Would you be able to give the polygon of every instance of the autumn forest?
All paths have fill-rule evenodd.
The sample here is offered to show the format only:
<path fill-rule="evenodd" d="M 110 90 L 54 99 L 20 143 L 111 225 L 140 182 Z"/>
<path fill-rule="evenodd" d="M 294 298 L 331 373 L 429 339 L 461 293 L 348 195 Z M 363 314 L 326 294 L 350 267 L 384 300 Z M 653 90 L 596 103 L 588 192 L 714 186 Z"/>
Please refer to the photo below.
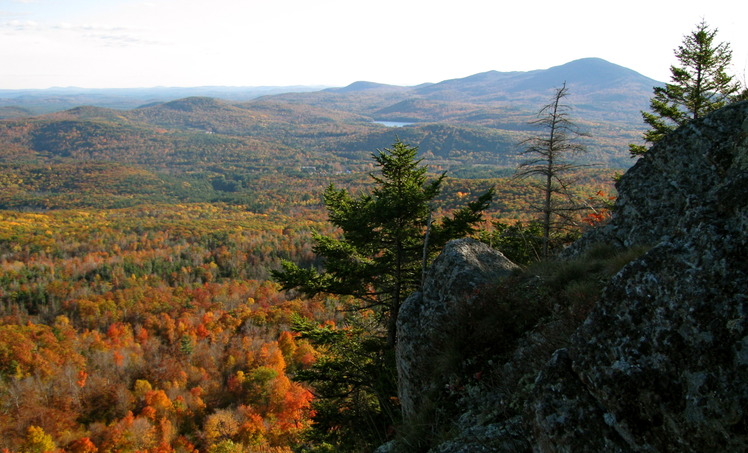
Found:
<path fill-rule="evenodd" d="M 78 453 L 194 453 L 326 451 L 306 449 L 315 414 L 315 388 L 300 377 L 325 355 L 325 347 L 299 333 L 299 325 L 312 325 L 344 334 L 352 329 L 345 297 L 284 291 L 270 275 L 285 259 L 308 269 L 324 265 L 313 249 L 312 232 L 333 236 L 340 233 L 328 222 L 322 194 L 331 183 L 357 194 L 371 190 L 372 153 L 399 138 L 416 146 L 432 180 L 447 172 L 432 208 L 437 217 L 447 215 L 493 186 L 496 194 L 479 229 L 484 239 L 534 219 L 539 195 L 528 181 L 515 178 L 518 146 L 533 130 L 526 123 L 539 106 L 502 108 L 486 104 L 427 99 L 403 104 L 412 94 L 381 86 L 363 91 L 310 93 L 308 101 L 289 95 L 238 103 L 207 98 L 191 98 L 123 110 L 91 106 L 40 114 L 8 115 L 0 123 L 0 451 L 40 453 L 59 451 Z M 579 120 L 597 135 L 584 139 L 591 153 L 574 176 L 576 194 L 591 206 L 604 206 L 614 195 L 613 180 L 622 167 L 625 145 L 641 132 L 629 122 L 605 119 L 594 113 Z M 371 122 L 373 117 L 420 123 L 395 129 Z M 364 311 L 357 313 L 359 324 L 375 313 Z"/>

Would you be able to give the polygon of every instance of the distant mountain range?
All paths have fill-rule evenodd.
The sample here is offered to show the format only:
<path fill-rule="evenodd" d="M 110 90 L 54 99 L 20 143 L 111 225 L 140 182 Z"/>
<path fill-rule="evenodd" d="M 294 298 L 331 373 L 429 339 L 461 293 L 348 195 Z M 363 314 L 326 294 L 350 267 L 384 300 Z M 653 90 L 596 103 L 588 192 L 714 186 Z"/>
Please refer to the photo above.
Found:
<path fill-rule="evenodd" d="M 438 102 L 455 102 L 502 108 L 534 108 L 548 99 L 552 89 L 566 82 L 573 96 L 574 106 L 583 109 L 623 112 L 633 108 L 636 123 L 640 120 L 638 110 L 645 108 L 654 86 L 662 84 L 630 69 L 596 58 L 585 58 L 547 69 L 522 72 L 507 72 L 489 71 L 462 78 L 408 87 L 381 84 L 373 82 L 359 81 L 344 87 L 329 88 L 314 86 L 218 87 L 198 87 L 180 88 L 168 87 L 113 89 L 58 88 L 35 90 L 0 90 L 0 115 L 6 117 L 27 114 L 49 113 L 84 105 L 121 109 L 128 109 L 190 97 L 211 97 L 233 102 L 244 102 L 263 97 L 272 96 L 282 100 L 354 110 L 362 114 L 379 113 L 372 107 L 387 108 L 389 102 L 396 99 Z M 356 98 L 357 108 L 353 108 L 344 99 L 352 96 Z M 392 116 L 396 110 L 390 109 L 382 114 Z"/>
<path fill-rule="evenodd" d="M 486 72 L 463 78 L 407 87 L 359 81 L 345 87 L 173 88 L 114 90 L 53 89 L 47 90 L 0 90 L 0 139 L 0 164 L 8 166 L 66 164 L 82 161 L 129 165 L 163 174 L 202 173 L 207 178 L 244 178 L 243 174 L 273 171 L 309 171 L 324 172 L 367 171 L 371 152 L 391 145 L 396 136 L 420 149 L 423 158 L 434 170 L 448 170 L 455 175 L 477 177 L 494 174 L 497 168 L 516 168 L 520 141 L 535 132 L 528 124 L 565 81 L 570 91 L 569 104 L 573 107 L 572 118 L 592 136 L 584 142 L 590 151 L 585 159 L 613 168 L 624 168 L 632 164 L 626 144 L 639 141 L 643 127 L 640 111 L 648 108 L 648 101 L 657 82 L 631 70 L 600 59 L 588 58 L 543 70 L 523 72 Z M 392 123 L 407 127 L 391 128 Z"/>
<path fill-rule="evenodd" d="M 316 91 L 325 88 L 321 86 L 278 86 L 256 87 L 169 87 L 135 88 L 91 89 L 73 87 L 41 89 L 20 89 L 16 90 L 0 89 L 0 118 L 9 117 L 13 109 L 21 108 L 29 114 L 37 114 L 50 113 L 85 105 L 119 109 L 132 109 L 147 104 L 160 103 L 182 98 L 197 96 L 212 97 L 233 101 L 245 101 L 268 95 L 292 92 Z"/>
<path fill-rule="evenodd" d="M 523 72 L 504 72 L 490 71 L 462 78 L 411 87 L 404 87 L 364 82 L 356 82 L 344 88 L 332 88 L 315 92 L 281 94 L 273 97 L 284 101 L 305 103 L 374 117 L 380 120 L 401 121 L 442 121 L 446 120 L 487 123 L 491 118 L 502 123 L 505 114 L 535 112 L 548 101 L 554 90 L 566 82 L 571 95 L 568 99 L 575 109 L 577 117 L 585 120 L 621 123 L 637 128 L 641 123 L 640 111 L 647 109 L 653 87 L 663 84 L 634 71 L 598 58 L 585 58 L 547 69 Z"/>

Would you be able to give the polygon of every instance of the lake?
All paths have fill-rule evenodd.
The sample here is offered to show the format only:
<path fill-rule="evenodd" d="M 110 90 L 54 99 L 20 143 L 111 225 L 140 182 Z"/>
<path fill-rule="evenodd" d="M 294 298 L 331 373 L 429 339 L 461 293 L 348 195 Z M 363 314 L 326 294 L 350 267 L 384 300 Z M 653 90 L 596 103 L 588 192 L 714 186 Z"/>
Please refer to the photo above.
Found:
<path fill-rule="evenodd" d="M 414 123 L 405 122 L 385 121 L 380 121 L 374 120 L 373 123 L 380 124 L 389 127 L 402 127 L 407 126 L 412 124 Z"/>

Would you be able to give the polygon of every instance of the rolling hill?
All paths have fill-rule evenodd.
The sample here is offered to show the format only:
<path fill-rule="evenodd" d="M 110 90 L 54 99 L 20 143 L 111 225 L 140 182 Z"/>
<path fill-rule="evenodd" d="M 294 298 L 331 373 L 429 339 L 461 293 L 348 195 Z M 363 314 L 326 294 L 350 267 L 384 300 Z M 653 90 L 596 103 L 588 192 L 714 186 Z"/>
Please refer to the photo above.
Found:
<path fill-rule="evenodd" d="M 631 163 L 626 144 L 638 141 L 643 128 L 639 111 L 646 108 L 652 88 L 657 82 L 620 66 L 593 57 L 544 70 L 521 72 L 488 72 L 432 84 L 405 87 L 358 81 L 346 87 L 268 95 L 247 100 L 230 90 L 223 91 L 228 97 L 194 96 L 146 103 L 136 108 L 116 109 L 103 106 L 112 100 L 99 91 L 87 99 L 101 102 L 33 116 L 34 103 L 2 108 L 6 119 L 0 120 L 0 165 L 6 174 L 0 185 L 5 188 L 6 207 L 26 203 L 6 201 L 10 193 L 23 193 L 24 200 L 45 204 L 51 193 L 83 187 L 93 194 L 97 189 L 73 180 L 70 168 L 85 168 L 93 174 L 89 181 L 117 180 L 116 188 L 129 183 L 169 199 L 215 199 L 258 192 L 270 181 L 349 174 L 367 174 L 371 169 L 371 152 L 391 145 L 396 137 L 419 147 L 423 161 L 436 171 L 447 171 L 459 177 L 484 177 L 512 170 L 518 163 L 519 142 L 534 132 L 528 124 L 557 87 L 566 82 L 571 92 L 572 118 L 592 136 L 584 141 L 589 151 L 585 159 L 608 168 L 627 168 Z M 82 95 L 76 92 L 71 98 L 47 100 L 61 105 Z M 124 190 L 120 201 L 127 204 L 135 192 Z M 391 128 L 379 123 L 385 121 L 404 123 L 404 127 Z"/>
<path fill-rule="evenodd" d="M 155 104 L 177 99 L 196 96 L 212 97 L 237 101 L 245 101 L 266 95 L 300 91 L 317 91 L 325 87 L 305 86 L 228 87 L 203 86 L 205 87 L 168 87 L 91 89 L 71 87 L 57 87 L 45 89 L 0 89 L 0 108 L 22 106 L 31 114 L 41 114 L 70 109 L 82 105 L 88 105 L 118 109 L 130 109 L 150 104 Z"/>

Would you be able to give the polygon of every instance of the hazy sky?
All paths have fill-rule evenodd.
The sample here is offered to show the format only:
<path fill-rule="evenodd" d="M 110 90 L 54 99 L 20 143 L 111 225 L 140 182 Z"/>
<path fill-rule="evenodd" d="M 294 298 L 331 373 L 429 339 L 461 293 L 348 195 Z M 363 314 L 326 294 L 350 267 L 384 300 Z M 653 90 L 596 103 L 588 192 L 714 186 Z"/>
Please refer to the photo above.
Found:
<path fill-rule="evenodd" d="M 596 0 L 219 0 L 0 0 L 0 89 L 69 86 L 93 88 L 175 86 L 345 85 L 360 80 L 403 85 L 436 82 L 490 70 L 508 71 L 542 69 L 586 57 L 599 57 L 662 81 L 669 80 L 669 66 L 674 63 L 673 51 L 702 18 L 719 29 L 718 40 L 732 43 L 734 72 L 742 81 L 748 69 L 748 2 L 741 0 L 631 0 L 615 2 Z"/>

